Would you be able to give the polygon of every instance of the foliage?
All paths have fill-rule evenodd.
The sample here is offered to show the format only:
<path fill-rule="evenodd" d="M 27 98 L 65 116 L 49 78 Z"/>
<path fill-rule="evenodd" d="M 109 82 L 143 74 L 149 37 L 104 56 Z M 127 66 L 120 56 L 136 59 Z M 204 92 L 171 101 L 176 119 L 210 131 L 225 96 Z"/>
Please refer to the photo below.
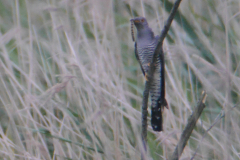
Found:
<path fill-rule="evenodd" d="M 82 159 L 139 159 L 141 155 L 139 151 L 141 118 L 141 98 L 143 90 L 144 80 L 134 54 L 134 44 L 131 39 L 130 20 L 133 16 L 145 16 L 155 34 L 159 34 L 172 6 L 173 1 L 154 0 L 150 1 L 113 1 L 109 0 L 95 1 L 91 0 L 87 1 L 27 1 L 7 1 L 1 0 L 0 11 L 0 152 L 0 159 L 67 159 L 71 160 Z M 166 96 L 170 109 L 164 111 L 164 132 L 160 133 L 153 132 L 150 125 L 148 135 L 149 159 L 165 159 L 172 153 L 175 146 L 191 112 L 196 104 L 202 90 L 206 90 L 208 95 L 205 109 L 183 153 L 182 158 L 190 159 L 198 148 L 195 159 L 235 159 L 239 158 L 240 147 L 239 142 L 240 129 L 239 120 L 240 114 L 238 106 L 231 109 L 239 100 L 240 85 L 239 64 L 240 56 L 239 1 L 197 0 L 186 0 L 181 3 L 178 14 L 175 18 L 167 38 L 164 42 L 164 49 L 166 56 Z M 215 124 L 215 119 L 225 113 L 221 121 Z M 204 132 L 214 125 L 206 134 L 203 139 Z"/>

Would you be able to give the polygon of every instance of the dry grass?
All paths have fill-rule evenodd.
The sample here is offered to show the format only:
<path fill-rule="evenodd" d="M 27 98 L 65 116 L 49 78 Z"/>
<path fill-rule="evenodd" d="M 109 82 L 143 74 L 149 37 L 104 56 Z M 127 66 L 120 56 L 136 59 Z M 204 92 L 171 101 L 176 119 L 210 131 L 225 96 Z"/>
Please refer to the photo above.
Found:
<path fill-rule="evenodd" d="M 94 0 L 82 1 L 67 0 L 63 1 L 21 1 L 17 0 L 7 1 L 1 0 L 0 15 L 0 134 L 0 159 L 59 159 L 110 159 L 140 159 L 139 143 L 140 139 L 141 113 L 141 98 L 143 90 L 143 76 L 134 55 L 134 44 L 131 39 L 129 19 L 133 17 L 132 13 L 146 17 L 155 33 L 159 33 L 162 26 L 168 15 L 169 3 L 155 0 L 129 1 Z M 239 101 L 240 85 L 240 72 L 239 68 L 240 52 L 240 29 L 239 18 L 240 2 L 236 0 L 230 1 L 208 0 L 204 1 L 194 0 L 184 0 L 180 6 L 180 14 L 176 17 L 168 36 L 164 43 L 164 50 L 166 54 L 166 94 L 170 109 L 164 111 L 164 133 L 153 132 L 150 125 L 148 135 L 149 159 L 166 159 L 172 152 L 177 143 L 182 130 L 202 90 L 206 90 L 208 94 L 207 101 L 207 106 L 197 125 L 181 158 L 188 159 L 192 157 L 198 147 L 195 159 L 240 159 L 240 138 L 239 107 L 231 108 Z M 203 136 L 206 130 L 214 124 L 217 118 L 225 113 L 225 117 L 219 121 Z"/>

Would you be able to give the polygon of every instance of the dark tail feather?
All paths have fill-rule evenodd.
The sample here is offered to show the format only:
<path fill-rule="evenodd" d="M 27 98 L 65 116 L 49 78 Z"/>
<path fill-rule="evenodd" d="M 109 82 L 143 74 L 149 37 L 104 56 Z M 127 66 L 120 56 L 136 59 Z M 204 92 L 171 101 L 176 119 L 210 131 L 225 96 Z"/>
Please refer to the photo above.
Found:
<path fill-rule="evenodd" d="M 167 102 L 165 98 L 163 102 L 159 101 L 158 102 L 156 107 L 152 107 L 151 110 L 151 124 L 154 131 L 158 131 L 159 132 L 163 131 L 163 121 L 162 114 L 164 106 L 166 107 L 167 105 L 168 107 Z"/>

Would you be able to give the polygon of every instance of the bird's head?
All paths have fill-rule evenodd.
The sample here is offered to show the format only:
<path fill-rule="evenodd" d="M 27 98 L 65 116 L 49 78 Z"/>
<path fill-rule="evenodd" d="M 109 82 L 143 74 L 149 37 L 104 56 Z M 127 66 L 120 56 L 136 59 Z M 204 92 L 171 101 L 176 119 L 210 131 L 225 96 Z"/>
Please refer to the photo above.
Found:
<path fill-rule="evenodd" d="M 146 41 L 144 40 L 148 39 L 150 40 L 154 39 L 154 33 L 153 33 L 151 28 L 148 25 L 146 18 L 142 17 L 138 17 L 134 18 L 130 20 L 133 26 L 133 23 L 137 29 L 137 41 L 140 40 Z M 133 42 L 134 40 L 133 27 L 132 29 L 132 34 Z M 143 37 L 145 38 L 142 38 Z"/>
<path fill-rule="evenodd" d="M 134 25 L 135 25 L 138 30 L 141 29 L 146 28 L 144 27 L 148 27 L 148 25 L 147 20 L 143 17 L 137 17 L 130 20 Z"/>

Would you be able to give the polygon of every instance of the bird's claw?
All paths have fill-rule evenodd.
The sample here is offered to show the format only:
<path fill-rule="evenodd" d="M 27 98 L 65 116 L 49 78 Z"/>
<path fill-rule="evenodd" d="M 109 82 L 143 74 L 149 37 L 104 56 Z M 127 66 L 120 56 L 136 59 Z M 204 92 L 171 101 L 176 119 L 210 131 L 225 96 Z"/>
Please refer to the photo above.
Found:
<path fill-rule="evenodd" d="M 148 74 L 146 72 L 145 77 L 146 81 L 148 81 Z"/>

